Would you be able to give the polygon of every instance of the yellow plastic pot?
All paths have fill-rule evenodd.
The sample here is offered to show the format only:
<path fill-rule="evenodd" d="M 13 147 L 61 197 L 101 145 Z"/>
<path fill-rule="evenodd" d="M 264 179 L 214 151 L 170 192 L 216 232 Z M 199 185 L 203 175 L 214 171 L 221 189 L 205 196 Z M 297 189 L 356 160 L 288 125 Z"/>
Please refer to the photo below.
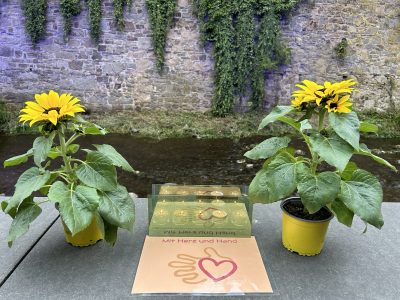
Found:
<path fill-rule="evenodd" d="M 103 239 L 104 239 L 103 233 L 102 232 L 98 226 L 95 218 L 94 217 L 90 225 L 84 230 L 78 233 L 73 236 L 62 220 L 62 222 L 64 229 L 65 237 L 67 242 L 74 246 L 81 247 L 89 246 L 94 244 Z"/>
<path fill-rule="evenodd" d="M 327 208 L 323 208 L 329 211 L 330 217 L 324 220 L 320 221 L 305 220 L 292 215 L 287 212 L 285 208 L 285 204 L 295 201 L 297 202 L 301 202 L 300 198 L 294 197 L 282 201 L 281 208 L 283 212 L 282 223 L 282 242 L 284 247 L 290 251 L 298 253 L 299 255 L 308 256 L 313 256 L 319 254 L 323 247 L 327 230 L 331 219 L 333 218 L 333 214 Z"/>

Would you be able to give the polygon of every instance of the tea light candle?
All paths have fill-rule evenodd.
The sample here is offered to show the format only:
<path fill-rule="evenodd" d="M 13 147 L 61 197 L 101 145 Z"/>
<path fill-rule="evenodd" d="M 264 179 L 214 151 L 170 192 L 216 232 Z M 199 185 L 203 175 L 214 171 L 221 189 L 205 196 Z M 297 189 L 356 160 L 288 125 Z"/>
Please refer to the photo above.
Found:
<path fill-rule="evenodd" d="M 236 210 L 233 214 L 232 219 L 232 223 L 233 223 L 237 226 L 243 226 L 247 223 L 248 217 L 247 213 L 245 211 L 241 210 Z"/>
<path fill-rule="evenodd" d="M 163 200 L 158 202 L 157 206 L 160 206 L 165 207 L 167 204 L 167 202 L 164 198 Z"/>
<path fill-rule="evenodd" d="M 227 215 L 227 212 L 220 210 L 215 210 L 212 212 L 212 216 L 219 219 L 223 219 L 227 217 L 228 213 Z"/>
<path fill-rule="evenodd" d="M 175 193 L 178 195 L 188 195 L 188 191 L 184 190 L 180 190 Z"/>
<path fill-rule="evenodd" d="M 164 224 L 168 223 L 169 219 L 169 214 L 168 210 L 161 208 L 157 209 L 156 209 L 153 215 L 153 222 L 156 223 L 160 224 Z"/>
<path fill-rule="evenodd" d="M 211 202 L 211 203 L 216 206 L 221 206 L 225 204 L 226 203 L 222 200 L 220 199 L 216 199 Z"/>
<path fill-rule="evenodd" d="M 204 210 L 200 208 L 195 208 L 197 209 L 193 210 L 193 214 L 192 221 L 194 224 L 200 225 L 204 223 L 204 221 L 202 217 L 202 212 L 203 214 Z"/>
<path fill-rule="evenodd" d="M 179 209 L 174 212 L 174 223 L 178 225 L 187 224 L 189 220 L 189 214 L 187 210 Z"/>
<path fill-rule="evenodd" d="M 223 196 L 225 194 L 223 192 L 219 191 L 213 191 L 209 194 L 212 196 L 218 196 L 216 197 L 220 196 Z"/>
<path fill-rule="evenodd" d="M 161 192 L 160 194 L 168 195 L 172 194 L 172 191 L 170 187 L 163 187 Z"/>

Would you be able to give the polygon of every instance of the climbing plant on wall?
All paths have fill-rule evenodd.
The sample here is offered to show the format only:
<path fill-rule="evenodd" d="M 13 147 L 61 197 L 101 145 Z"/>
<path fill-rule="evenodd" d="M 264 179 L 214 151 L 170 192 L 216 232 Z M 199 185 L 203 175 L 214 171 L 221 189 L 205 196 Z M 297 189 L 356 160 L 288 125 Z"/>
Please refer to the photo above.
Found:
<path fill-rule="evenodd" d="M 99 41 L 101 33 L 101 24 L 102 12 L 101 8 L 102 0 L 87 0 L 87 4 L 89 13 L 90 33 L 90 34 L 92 38 L 96 43 Z"/>
<path fill-rule="evenodd" d="M 22 0 L 21 2 L 24 15 L 25 19 L 25 27 L 27 32 L 30 37 L 33 44 L 35 45 L 38 41 L 44 37 L 46 33 L 47 17 L 47 9 L 48 5 L 47 0 Z"/>
<path fill-rule="evenodd" d="M 60 7 L 62 15 L 64 19 L 64 39 L 67 40 L 69 35 L 71 34 L 72 24 L 72 17 L 78 15 L 81 11 L 81 7 L 80 0 L 60 0 Z"/>
<path fill-rule="evenodd" d="M 114 14 L 116 25 L 118 30 L 123 30 L 125 26 L 124 15 L 124 10 L 127 5 L 130 8 L 132 4 L 132 0 L 113 0 Z"/>
<path fill-rule="evenodd" d="M 155 54 L 156 58 L 156 67 L 161 74 L 164 64 L 165 46 L 168 32 L 172 22 L 176 6 L 176 0 L 146 0 L 148 10 L 150 19 L 150 23 L 152 30 L 152 40 Z"/>
<path fill-rule="evenodd" d="M 265 95 L 265 72 L 276 69 L 279 65 L 287 63 L 290 56 L 290 50 L 281 42 L 280 23 L 281 16 L 296 5 L 299 0 L 244 0 L 240 1 L 220 0 L 194 0 L 195 12 L 200 22 L 200 28 L 202 35 L 202 41 L 214 42 L 215 72 L 215 88 L 213 106 L 213 113 L 217 116 L 224 116 L 231 112 L 235 102 L 239 97 L 250 98 L 253 108 L 259 108 Z"/>

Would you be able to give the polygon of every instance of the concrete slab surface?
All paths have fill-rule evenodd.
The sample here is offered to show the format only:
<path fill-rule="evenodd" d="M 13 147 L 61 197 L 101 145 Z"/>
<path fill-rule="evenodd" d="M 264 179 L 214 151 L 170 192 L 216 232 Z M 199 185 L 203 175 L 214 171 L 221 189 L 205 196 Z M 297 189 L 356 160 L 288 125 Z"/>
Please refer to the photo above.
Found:
<path fill-rule="evenodd" d="M 240 299 L 358 299 L 400 299 L 400 226 L 398 226 L 400 217 L 400 203 L 383 203 L 383 212 L 386 224 L 381 231 L 369 227 L 367 234 L 362 234 L 364 227 L 362 222 L 356 221 L 351 230 L 335 221 L 331 223 L 324 250 L 318 257 L 302 257 L 285 250 L 281 244 L 280 208 L 278 204 L 254 207 L 254 232 L 273 284 L 275 294 L 269 295 L 239 296 Z M 138 199 L 136 203 L 136 227 L 133 234 L 121 230 L 116 246 L 112 249 L 103 242 L 87 248 L 75 248 L 65 243 L 61 225 L 58 221 L 44 236 L 0 289 L 0 299 L 180 299 L 205 299 L 199 296 L 188 296 L 164 295 L 144 297 L 130 294 L 147 227 L 147 203 L 145 199 Z M 238 297 L 225 297 L 222 299 L 238 299 Z"/>
<path fill-rule="evenodd" d="M 54 204 L 46 203 L 42 205 L 42 213 L 31 225 L 29 233 L 18 239 L 14 243 L 12 248 L 9 248 L 7 244 L 6 239 L 10 225 L 12 221 L 11 217 L 7 216 L 0 209 L 0 284 L 15 267 L 21 259 L 30 249 L 36 242 L 49 226 L 57 217 L 58 213 L 54 208 Z M 4 197 L 0 197 L 0 202 L 4 200 Z"/>

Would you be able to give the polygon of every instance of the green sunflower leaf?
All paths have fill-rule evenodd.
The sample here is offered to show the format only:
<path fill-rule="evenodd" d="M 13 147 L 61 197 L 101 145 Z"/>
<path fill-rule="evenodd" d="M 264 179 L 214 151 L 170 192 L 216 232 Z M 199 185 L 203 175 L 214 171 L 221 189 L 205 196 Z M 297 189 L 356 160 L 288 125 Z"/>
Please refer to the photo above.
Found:
<path fill-rule="evenodd" d="M 361 121 L 359 130 L 362 132 L 369 133 L 377 133 L 379 130 L 378 126 L 374 124 L 363 121 Z"/>
<path fill-rule="evenodd" d="M 86 135 L 103 135 L 107 134 L 107 130 L 98 125 L 91 123 L 88 122 L 84 124 L 83 129 L 83 133 Z"/>
<path fill-rule="evenodd" d="M 61 156 L 61 150 L 60 146 L 56 146 L 58 147 L 52 147 L 48 154 L 48 157 L 52 159 L 54 159 Z M 67 148 L 67 154 L 74 154 L 79 150 L 80 146 L 79 144 L 69 144 Z"/>
<path fill-rule="evenodd" d="M 333 201 L 337 196 L 340 191 L 340 177 L 336 173 L 332 172 L 323 172 L 315 175 L 310 172 L 304 173 L 297 173 L 298 182 L 297 187 L 300 197 L 303 203 L 307 209 L 311 214 L 315 213 L 325 206 Z"/>
<path fill-rule="evenodd" d="M 103 191 L 114 191 L 117 187 L 117 173 L 112 161 L 108 157 L 101 153 L 97 151 L 90 151 L 86 157 L 86 161 L 81 164 L 77 169 L 76 172 L 78 179 L 86 185 L 97 189 Z"/>
<path fill-rule="evenodd" d="M 333 129 L 340 137 L 351 145 L 355 150 L 359 149 L 360 134 L 359 130 L 360 126 L 360 123 L 356 113 L 354 112 L 348 113 L 329 113 L 329 120 L 330 124 Z"/>
<path fill-rule="evenodd" d="M 134 202 L 125 187 L 119 185 L 116 190 L 107 192 L 99 192 L 100 197 L 99 206 L 99 211 L 101 215 L 108 223 L 128 230 L 132 230 L 134 223 L 134 216 L 135 209 Z"/>
<path fill-rule="evenodd" d="M 341 201 L 353 212 L 357 215 L 364 221 L 380 229 L 384 225 L 381 209 L 383 194 L 381 185 L 377 178 L 367 171 L 358 169 L 353 173 L 349 181 L 341 181 L 341 191 L 338 198 Z"/>
<path fill-rule="evenodd" d="M 106 220 L 102 220 L 104 221 L 104 227 L 105 235 L 104 237 L 106 242 L 111 245 L 113 246 L 116 243 L 118 231 L 118 226 L 110 224 Z"/>
<path fill-rule="evenodd" d="M 254 203 L 272 203 L 286 197 L 291 195 L 296 189 L 296 176 L 297 168 L 300 168 L 304 164 L 296 160 L 293 156 L 285 152 L 280 153 L 258 172 L 252 181 L 249 188 L 249 198 Z"/>
<path fill-rule="evenodd" d="M 8 246 L 11 247 L 13 242 L 18 238 L 25 234 L 29 229 L 30 224 L 39 216 L 42 211 L 40 207 L 38 206 L 31 199 L 28 201 L 24 201 L 20 206 L 11 224 L 7 238 Z"/>
<path fill-rule="evenodd" d="M 353 153 L 353 148 L 345 141 L 333 132 L 330 136 L 326 137 L 317 132 L 313 132 L 309 138 L 312 148 L 317 154 L 329 164 L 337 168 L 341 171 L 343 171 L 347 165 Z"/>
<path fill-rule="evenodd" d="M 28 158 L 33 155 L 33 149 L 29 149 L 25 154 L 20 154 L 22 155 L 15 156 L 4 161 L 3 164 L 4 167 L 9 167 L 19 165 L 28 161 Z"/>
<path fill-rule="evenodd" d="M 246 152 L 244 156 L 250 159 L 256 160 L 259 159 L 265 159 L 270 157 L 274 155 L 280 150 L 287 147 L 290 142 L 290 138 L 286 137 L 272 137 L 262 142 L 256 146 L 251 150 Z"/>
<path fill-rule="evenodd" d="M 260 130 L 267 126 L 269 124 L 275 121 L 280 117 L 282 117 L 288 114 L 293 111 L 294 111 L 294 108 L 291 106 L 276 106 L 262 121 L 259 126 L 258 130 Z"/>
<path fill-rule="evenodd" d="M 52 186 L 49 191 L 48 197 L 51 202 L 59 203 L 59 211 L 63 221 L 73 235 L 87 228 L 91 223 L 93 219 L 95 210 L 97 209 L 99 202 L 99 198 L 96 189 L 81 185 L 72 188 L 60 181 L 56 181 Z"/>
<path fill-rule="evenodd" d="M 46 171 L 40 169 L 36 167 L 32 167 L 24 172 L 19 178 L 15 186 L 16 187 L 14 195 L 11 197 L 5 210 L 6 213 L 9 213 L 12 208 L 17 208 L 22 201 L 28 197 L 35 191 L 39 190 L 42 186 L 46 184 L 50 177 L 50 172 L 46 170 Z"/>
<path fill-rule="evenodd" d="M 354 214 L 343 202 L 338 199 L 336 199 L 331 203 L 331 208 L 335 214 L 339 222 L 351 228 L 354 215 Z"/>
<path fill-rule="evenodd" d="M 350 180 L 351 177 L 354 172 L 355 171 L 359 169 L 357 165 L 353 162 L 349 162 L 344 170 L 340 173 L 341 177 L 345 180 Z"/>
<path fill-rule="evenodd" d="M 111 160 L 114 166 L 120 167 L 124 170 L 130 172 L 134 172 L 134 170 L 128 162 L 122 155 L 117 152 L 115 148 L 110 145 L 105 144 L 101 145 L 95 145 L 97 144 L 93 145 L 96 147 L 97 151 L 101 153 L 107 157 Z"/>
<path fill-rule="evenodd" d="M 397 168 L 384 159 L 380 157 L 373 154 L 368 147 L 364 144 L 360 144 L 360 148 L 359 151 L 356 152 L 356 154 L 366 156 L 368 156 L 378 163 L 386 166 L 393 170 L 393 171 L 398 172 Z"/>
<path fill-rule="evenodd" d="M 55 136 L 55 132 L 53 131 L 50 135 L 49 137 L 42 136 L 38 137 L 34 140 L 33 147 L 33 152 L 34 160 L 35 164 L 39 167 L 41 167 L 41 163 L 45 161 L 47 158 L 52 146 L 54 137 Z"/>

